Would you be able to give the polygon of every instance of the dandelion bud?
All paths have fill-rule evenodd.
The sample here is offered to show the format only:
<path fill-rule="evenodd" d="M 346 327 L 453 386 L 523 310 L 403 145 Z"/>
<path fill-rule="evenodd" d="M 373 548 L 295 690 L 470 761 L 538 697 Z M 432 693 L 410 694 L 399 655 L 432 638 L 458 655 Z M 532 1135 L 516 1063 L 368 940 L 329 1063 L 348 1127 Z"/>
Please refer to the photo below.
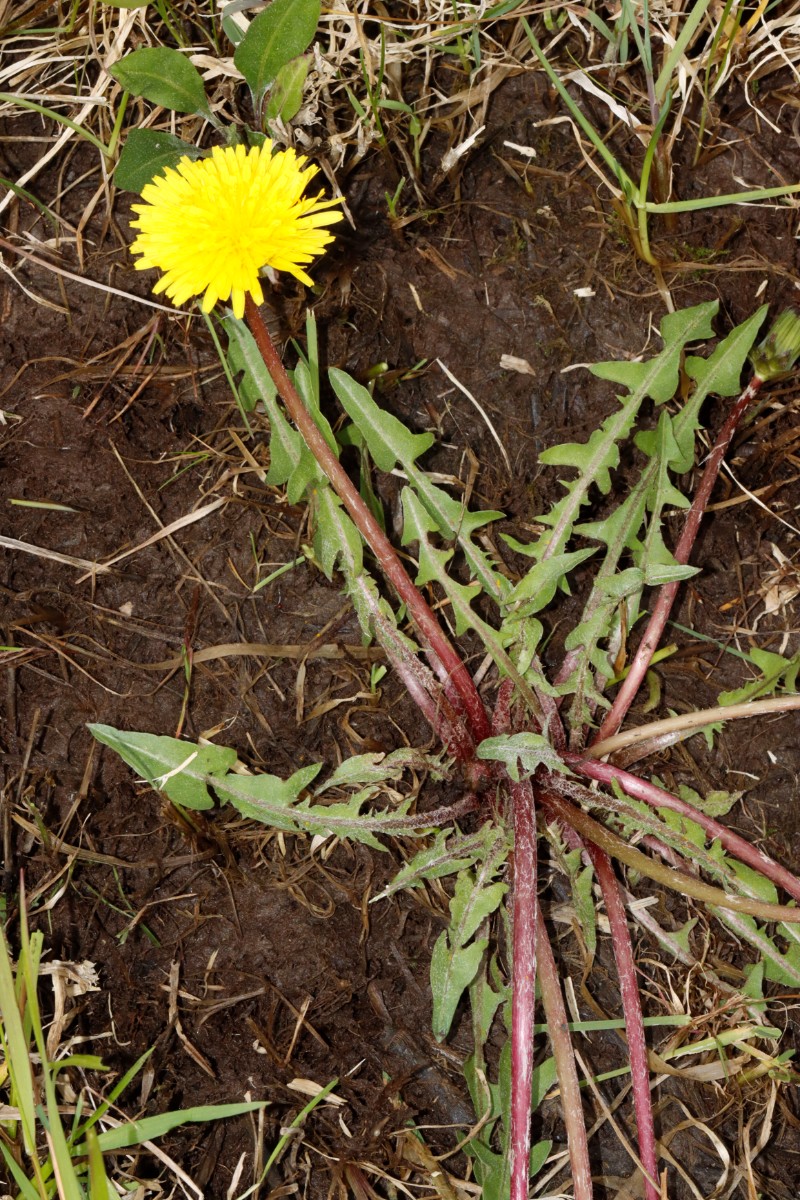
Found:
<path fill-rule="evenodd" d="M 767 336 L 750 354 L 750 360 L 757 376 L 765 382 L 775 379 L 789 372 L 800 354 L 800 313 L 794 309 L 787 309 L 776 318 Z"/>

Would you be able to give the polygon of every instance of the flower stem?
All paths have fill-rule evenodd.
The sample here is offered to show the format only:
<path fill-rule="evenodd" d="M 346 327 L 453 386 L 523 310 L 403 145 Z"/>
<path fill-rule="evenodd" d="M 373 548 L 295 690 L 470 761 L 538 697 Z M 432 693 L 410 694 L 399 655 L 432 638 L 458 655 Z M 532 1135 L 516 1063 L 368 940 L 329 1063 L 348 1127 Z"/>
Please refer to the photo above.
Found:
<path fill-rule="evenodd" d="M 512 1039 L 510 1147 L 510 1200 L 527 1200 L 529 1186 L 530 1132 L 536 963 L 537 855 L 534 796 L 530 779 L 523 779 L 510 785 L 514 839 L 513 861 Z"/>
<path fill-rule="evenodd" d="M 489 735 L 489 722 L 483 704 L 470 676 L 456 651 L 446 636 L 422 594 L 409 577 L 395 550 L 324 438 L 288 377 L 256 304 L 248 293 L 246 300 L 246 319 L 262 357 L 291 418 L 345 506 L 351 518 L 378 560 L 383 571 L 403 603 L 427 647 L 433 668 L 439 677 L 452 704 L 465 719 L 476 744 Z"/>
<path fill-rule="evenodd" d="M 643 680 L 659 642 L 677 594 L 680 581 L 675 581 L 661 586 L 652 614 L 625 679 L 593 742 L 604 741 L 618 730 Z M 707 505 L 723 460 L 733 437 L 746 411 L 760 390 L 763 381 L 757 374 L 738 398 L 718 435 L 707 462 L 674 554 L 675 561 L 684 566 L 688 561 Z"/>
<path fill-rule="evenodd" d="M 635 869 L 642 875 L 671 890 L 725 910 L 745 913 L 758 919 L 796 924 L 800 923 L 800 909 L 786 905 L 774 904 L 739 895 L 732 895 L 689 875 L 658 862 L 640 851 L 575 805 L 552 792 L 541 795 L 541 800 L 549 815 L 577 831 L 584 840 L 598 846 L 613 858 Z"/>
<path fill-rule="evenodd" d="M 610 764 L 584 759 L 577 755 L 566 755 L 565 760 L 575 771 L 603 783 L 617 781 L 625 793 L 656 808 L 665 808 L 681 814 L 701 826 L 710 839 L 718 839 L 725 850 L 763 875 L 800 902 L 800 879 L 767 855 L 732 831 L 683 800 L 649 782 Z"/>
<path fill-rule="evenodd" d="M 632 946 L 619 885 L 608 855 L 590 842 L 587 849 L 601 888 L 609 921 L 619 981 L 629 1054 L 640 1158 L 644 1169 L 645 1200 L 659 1200 L 656 1147 L 650 1089 L 649 1069 L 641 1006 Z"/>
<path fill-rule="evenodd" d="M 536 955 L 540 988 L 549 1037 L 553 1052 L 561 1095 L 561 1106 L 566 1129 L 572 1174 L 574 1200 L 592 1200 L 593 1192 L 587 1137 L 575 1060 L 568 1027 L 568 1020 L 552 949 L 540 909 L 537 905 L 536 918 Z M 511 1195 L 517 1200 L 516 1192 Z"/>
<path fill-rule="evenodd" d="M 774 697 L 709 708 L 681 714 L 625 730 L 601 741 L 597 740 L 584 752 L 584 756 L 598 759 L 615 753 L 624 748 L 643 745 L 650 747 L 657 743 L 662 737 L 701 730 L 704 726 L 717 722 L 758 717 L 774 713 L 784 713 L 800 708 L 800 694 L 791 693 Z"/>

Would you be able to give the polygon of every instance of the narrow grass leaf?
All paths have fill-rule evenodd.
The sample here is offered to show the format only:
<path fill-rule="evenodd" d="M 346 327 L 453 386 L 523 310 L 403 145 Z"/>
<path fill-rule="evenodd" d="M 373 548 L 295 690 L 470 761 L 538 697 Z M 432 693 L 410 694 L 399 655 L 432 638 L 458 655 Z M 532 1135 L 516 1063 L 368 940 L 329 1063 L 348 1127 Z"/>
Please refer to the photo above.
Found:
<path fill-rule="evenodd" d="M 254 1101 L 217 1105 L 201 1106 L 178 1110 L 125 1123 L 116 1128 L 102 1132 L 97 1137 L 98 1148 L 104 1153 L 130 1148 L 166 1135 L 175 1129 L 191 1123 L 204 1123 L 219 1120 L 226 1120 L 265 1108 L 269 1102 L 263 1101 Z M 77 1153 L 87 1153 L 87 1147 L 85 1143 L 76 1148 Z"/>

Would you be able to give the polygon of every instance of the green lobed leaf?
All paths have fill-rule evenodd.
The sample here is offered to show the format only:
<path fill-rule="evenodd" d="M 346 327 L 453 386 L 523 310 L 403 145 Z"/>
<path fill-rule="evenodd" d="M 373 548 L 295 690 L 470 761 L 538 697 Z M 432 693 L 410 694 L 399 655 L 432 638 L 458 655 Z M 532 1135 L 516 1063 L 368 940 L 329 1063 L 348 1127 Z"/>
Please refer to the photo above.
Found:
<path fill-rule="evenodd" d="M 783 986 L 800 988 L 800 946 L 794 941 L 785 953 L 780 950 L 774 941 L 752 917 L 744 914 L 734 913 L 716 908 L 710 910 L 740 938 L 748 942 L 757 952 L 766 978 Z"/>
<path fill-rule="evenodd" d="M 431 961 L 430 974 L 433 1003 L 432 1025 L 434 1036 L 439 1042 L 447 1036 L 461 996 L 475 978 L 489 939 L 483 938 L 466 946 L 451 947 L 448 942 L 447 934 L 443 931 L 434 947 Z"/>
<path fill-rule="evenodd" d="M 454 553 L 453 549 L 439 549 L 431 545 L 427 533 L 436 530 L 436 525 L 413 491 L 406 486 L 402 493 L 404 519 L 402 540 L 404 545 L 414 541 L 419 542 L 418 567 L 415 581 L 419 587 L 436 580 L 444 588 L 452 603 L 456 632 L 460 636 L 469 628 L 477 628 L 481 633 L 483 624 L 470 606 L 480 593 L 480 585 L 477 580 L 467 584 L 459 584 L 447 570 L 447 565 Z"/>
<path fill-rule="evenodd" d="M 303 89 L 310 67 L 310 59 L 305 56 L 299 56 L 283 66 L 279 71 L 270 92 L 265 115 L 267 121 L 280 121 L 287 123 L 295 117 L 301 108 L 303 96 Z"/>
<path fill-rule="evenodd" d="M 433 1000 L 433 1032 L 438 1041 L 446 1037 L 461 996 L 475 979 L 487 944 L 486 937 L 471 941 L 482 924 L 500 905 L 507 890 L 507 884 L 492 881 L 506 855 L 506 845 L 501 841 L 477 866 L 476 871 L 466 870 L 459 873 L 450 905 L 451 920 L 447 931 L 443 932 L 435 945 L 431 965 L 431 984 Z"/>
<path fill-rule="evenodd" d="M 121 189 L 141 194 L 146 185 L 168 168 L 175 168 L 184 156 L 195 161 L 205 156 L 205 152 L 173 135 L 148 129 L 133 128 L 129 133 L 115 169 L 114 176 L 115 184 Z"/>
<path fill-rule="evenodd" d="M 495 511 L 471 511 L 434 484 L 426 473 L 416 465 L 416 461 L 434 442 L 432 434 L 413 434 L 395 417 L 380 408 L 368 391 L 344 372 L 330 369 L 331 382 L 343 406 L 364 438 L 371 455 L 379 469 L 390 472 L 398 463 L 407 474 L 410 483 L 442 537 L 456 540 L 464 554 L 471 573 L 480 583 L 487 595 L 499 602 L 511 586 L 505 576 L 497 570 L 484 550 L 472 541 L 474 533 L 487 524 L 502 517 L 502 513 Z"/>
<path fill-rule="evenodd" d="M 718 698 L 718 703 L 723 706 L 744 702 L 771 695 L 782 685 L 787 691 L 793 692 L 797 690 L 797 678 L 800 671 L 800 653 L 789 658 L 755 647 L 747 655 L 753 664 L 760 672 L 760 677 L 739 688 L 721 693 Z"/>
<path fill-rule="evenodd" d="M 536 558 L 546 558 L 564 551 L 581 507 L 588 502 L 590 486 L 595 485 L 605 494 L 611 489 L 611 473 L 619 464 L 618 443 L 629 434 L 643 401 L 649 396 L 658 402 L 671 398 L 677 389 L 684 346 L 690 341 L 709 337 L 712 332 L 710 322 L 718 307 L 715 301 L 668 315 L 662 320 L 661 329 L 664 347 L 660 353 L 643 364 L 600 363 L 590 369 L 599 376 L 633 384 L 633 389 L 628 396 L 620 398 L 620 408 L 592 433 L 588 441 L 550 448 L 540 455 L 541 462 L 574 467 L 578 472 L 577 478 L 564 484 L 567 494 L 540 520 L 551 528 L 551 532 L 542 536 L 535 550 Z"/>
<path fill-rule="evenodd" d="M 596 951 L 597 937 L 597 914 L 593 891 L 594 873 L 591 865 L 581 869 L 576 869 L 570 877 L 573 900 L 579 925 L 589 954 L 593 957 Z"/>
<path fill-rule="evenodd" d="M 345 511 L 341 502 L 330 487 L 323 485 L 314 492 L 314 512 L 315 518 L 314 541 L 315 557 L 327 577 L 331 580 L 336 563 L 341 561 L 342 570 L 349 580 L 361 573 L 363 566 L 363 551 L 361 537 L 356 527 Z"/>
<path fill-rule="evenodd" d="M 273 0 L 269 7 L 255 17 L 234 53 L 234 63 L 244 76 L 252 92 L 255 108 L 259 109 L 267 88 L 275 81 L 282 67 L 305 52 L 314 39 L 321 14 L 321 0 Z"/>
<path fill-rule="evenodd" d="M 770 306 L 764 304 L 753 315 L 731 331 L 729 335 L 719 343 L 712 355 L 707 359 L 691 355 L 686 357 L 685 366 L 686 373 L 708 394 L 728 397 L 737 395 L 741 389 L 742 370 Z"/>
<path fill-rule="evenodd" d="M 109 74 L 121 84 L 125 90 L 150 102 L 180 113 L 211 115 L 202 78 L 198 70 L 185 55 L 166 47 L 143 47 L 122 58 L 109 69 Z"/>
<path fill-rule="evenodd" d="M 271 774 L 253 776 L 236 773 L 232 768 L 237 760 L 234 750 L 213 746 L 200 746 L 169 737 L 122 731 L 103 725 L 89 725 L 90 731 L 97 740 L 111 748 L 153 788 L 163 792 L 177 804 L 196 809 L 209 807 L 211 789 L 219 802 L 232 804 L 239 812 L 274 829 L 351 838 L 380 850 L 385 849 L 374 834 L 396 832 L 400 821 L 406 835 L 414 836 L 416 831 L 407 829 L 404 820 L 411 801 L 404 801 L 389 813 L 362 813 L 363 805 L 373 797 L 374 789 L 363 790 L 342 803 L 316 805 L 302 798 L 321 768 L 321 764 L 312 764 L 295 772 L 286 780 Z M 421 814 L 419 829 L 421 833 L 426 828 Z"/>
<path fill-rule="evenodd" d="M 514 733 L 485 738 L 478 747 L 476 752 L 478 759 L 503 762 L 512 780 L 516 781 L 532 776 L 538 768 L 543 765 L 550 771 L 565 774 L 569 773 L 558 753 L 544 736 L 531 732 Z"/>
<path fill-rule="evenodd" d="M 391 752 L 371 752 L 353 756 L 344 760 L 329 778 L 316 790 L 318 795 L 331 788 L 372 783 L 394 782 L 400 779 L 406 770 L 411 770 L 431 772 L 437 778 L 443 777 L 441 757 L 435 757 L 408 746 Z"/>
<path fill-rule="evenodd" d="M 420 851 L 409 860 L 386 887 L 370 903 L 387 898 L 399 891 L 421 886 L 425 881 L 458 873 L 484 858 L 496 845 L 501 838 L 505 843 L 505 834 L 492 823 L 486 823 L 478 833 L 465 836 L 454 836 L 452 829 L 438 830 L 431 845 Z"/>
<path fill-rule="evenodd" d="M 290 425 L 277 400 L 277 390 L 251 333 L 244 321 L 229 315 L 221 320 L 229 341 L 228 357 L 230 368 L 234 374 L 242 373 L 240 392 L 246 405 L 254 409 L 260 400 L 270 421 L 270 466 L 266 478 L 268 484 L 274 486 L 286 485 L 288 503 L 294 504 L 301 500 L 310 485 L 325 478 L 299 432 Z"/>
<path fill-rule="evenodd" d="M 399 463 L 405 466 L 414 462 L 434 444 L 433 434 L 413 434 L 392 414 L 380 408 L 366 388 L 359 384 L 346 373 L 336 368 L 330 368 L 329 373 L 330 381 L 341 404 L 364 438 L 371 456 L 380 471 L 389 472 Z"/>
<path fill-rule="evenodd" d="M 683 348 L 689 342 L 713 337 L 712 319 L 718 310 L 718 301 L 712 301 L 665 315 L 660 324 L 660 331 L 664 346 L 662 352 L 654 358 L 642 363 L 610 361 L 593 364 L 589 370 L 598 377 L 627 386 L 630 392 L 649 396 L 658 404 L 669 401 L 675 393 Z"/>
<path fill-rule="evenodd" d="M 539 611 L 550 603 L 560 586 L 569 596 L 568 575 L 597 551 L 593 546 L 576 551 L 554 555 L 545 560 L 535 563 L 509 593 L 505 602 L 508 607 L 513 606 L 512 615 L 517 616 L 523 614 L 527 617 Z M 523 546 L 513 538 L 503 534 L 504 539 L 516 552 L 531 553 L 530 547 Z"/>
<path fill-rule="evenodd" d="M 236 763 L 236 752 L 232 749 L 210 745 L 202 747 L 170 737 L 144 733 L 123 731 L 101 724 L 89 725 L 89 730 L 96 739 L 116 752 L 136 773 L 156 790 L 164 792 L 173 802 L 182 807 L 197 810 L 205 810 L 214 807 L 214 800 L 208 789 L 209 780 L 224 779 Z"/>

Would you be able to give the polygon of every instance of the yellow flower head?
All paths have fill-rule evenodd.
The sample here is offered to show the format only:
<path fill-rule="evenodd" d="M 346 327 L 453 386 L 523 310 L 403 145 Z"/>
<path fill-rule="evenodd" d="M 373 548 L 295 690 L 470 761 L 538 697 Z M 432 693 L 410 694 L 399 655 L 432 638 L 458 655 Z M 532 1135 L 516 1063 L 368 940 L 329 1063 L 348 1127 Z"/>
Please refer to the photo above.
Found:
<path fill-rule="evenodd" d="M 264 301 L 258 271 L 265 266 L 289 272 L 309 286 L 313 283 L 304 269 L 334 238 L 324 227 L 342 219 L 341 210 L 331 211 L 337 200 L 303 196 L 304 188 L 319 170 L 291 148 L 272 154 L 272 144 L 268 139 L 259 147 L 214 148 L 211 157 L 192 162 L 187 156 L 148 183 L 141 194 L 145 203 L 132 206 L 138 216 L 131 224 L 140 231 L 130 249 L 141 257 L 135 264 L 137 270 L 157 268 L 164 272 L 152 290 L 165 293 L 175 305 L 182 306 L 191 296 L 203 294 L 202 309 L 208 313 L 219 300 L 231 302 L 236 317 L 243 316 L 246 292 L 258 303 Z"/>

